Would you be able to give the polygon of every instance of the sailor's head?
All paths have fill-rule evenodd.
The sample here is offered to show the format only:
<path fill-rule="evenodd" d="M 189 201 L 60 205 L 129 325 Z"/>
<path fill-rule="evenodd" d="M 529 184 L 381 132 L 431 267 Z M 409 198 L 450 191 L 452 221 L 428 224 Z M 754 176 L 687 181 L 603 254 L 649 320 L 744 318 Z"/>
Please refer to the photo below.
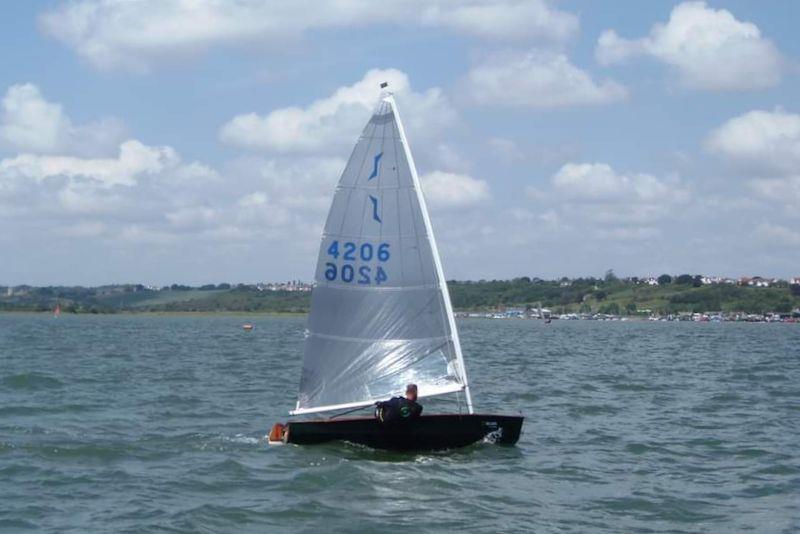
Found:
<path fill-rule="evenodd" d="M 408 384 L 406 388 L 405 396 L 408 400 L 415 401 L 417 400 L 418 393 L 417 384 Z"/>

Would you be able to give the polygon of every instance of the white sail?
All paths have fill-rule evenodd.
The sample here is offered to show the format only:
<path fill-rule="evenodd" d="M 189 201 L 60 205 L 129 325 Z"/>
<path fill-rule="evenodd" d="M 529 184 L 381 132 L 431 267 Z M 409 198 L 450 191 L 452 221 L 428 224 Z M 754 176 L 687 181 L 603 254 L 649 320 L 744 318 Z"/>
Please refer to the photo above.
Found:
<path fill-rule="evenodd" d="M 363 406 L 402 393 L 406 384 L 417 383 L 421 397 L 465 390 L 469 413 L 472 409 L 466 373 L 450 301 L 420 184 L 393 97 L 384 96 L 357 143 L 338 184 L 325 227 L 318 259 L 297 405 L 292 415 Z"/>

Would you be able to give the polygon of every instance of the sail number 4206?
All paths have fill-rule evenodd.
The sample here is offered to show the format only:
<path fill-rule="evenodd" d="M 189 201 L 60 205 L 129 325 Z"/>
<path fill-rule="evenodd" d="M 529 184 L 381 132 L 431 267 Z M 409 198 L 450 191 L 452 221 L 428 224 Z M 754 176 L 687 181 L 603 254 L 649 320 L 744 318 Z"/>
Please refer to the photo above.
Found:
<path fill-rule="evenodd" d="M 326 261 L 325 278 L 329 281 L 340 280 L 347 283 L 355 283 L 366 285 L 373 283 L 379 285 L 388 280 L 387 274 L 380 264 L 389 260 L 390 256 L 390 247 L 388 243 L 381 243 L 376 246 L 368 241 L 358 245 L 352 242 L 341 243 L 337 240 L 333 240 L 327 250 L 327 254 L 336 260 L 340 257 L 344 262 L 353 261 L 371 262 L 378 259 L 379 264 L 374 267 L 367 265 L 356 266 L 346 263 L 340 267 L 335 263 Z"/>

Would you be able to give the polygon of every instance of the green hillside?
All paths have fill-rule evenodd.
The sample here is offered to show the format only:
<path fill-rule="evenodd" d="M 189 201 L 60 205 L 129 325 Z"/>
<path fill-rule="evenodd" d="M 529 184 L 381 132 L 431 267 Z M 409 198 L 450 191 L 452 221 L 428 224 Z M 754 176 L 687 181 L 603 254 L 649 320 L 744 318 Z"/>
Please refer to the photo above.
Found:
<path fill-rule="evenodd" d="M 701 285 L 698 278 L 684 275 L 661 285 L 648 285 L 635 279 L 618 280 L 613 274 L 603 279 L 588 278 L 551 280 L 532 279 L 525 277 L 508 280 L 478 281 L 450 281 L 449 286 L 454 308 L 458 310 L 492 311 L 509 307 L 530 308 L 545 307 L 557 313 L 580 312 L 637 315 L 716 311 L 760 314 L 772 312 L 786 313 L 800 307 L 800 286 L 778 281 L 768 288 L 727 284 Z M 262 290 L 252 285 L 212 285 L 199 288 L 176 285 L 161 289 L 151 289 L 137 284 L 91 287 L 40 287 L 18 286 L 10 289 L 0 286 L 0 311 L 52 311 L 58 303 L 63 313 L 174 312 L 243 312 L 298 313 L 306 312 L 310 304 L 310 291 Z"/>

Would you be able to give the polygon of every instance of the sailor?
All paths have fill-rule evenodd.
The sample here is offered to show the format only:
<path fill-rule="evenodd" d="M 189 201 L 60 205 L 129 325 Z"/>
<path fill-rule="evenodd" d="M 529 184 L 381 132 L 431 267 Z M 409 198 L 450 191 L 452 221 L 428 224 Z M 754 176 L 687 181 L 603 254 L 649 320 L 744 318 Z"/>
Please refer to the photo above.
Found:
<path fill-rule="evenodd" d="M 407 384 L 406 391 L 404 398 L 400 396 L 391 398 L 390 400 L 376 403 L 376 407 L 375 416 L 382 422 L 386 423 L 398 421 L 407 421 L 417 417 L 422 413 L 422 406 L 416 402 L 418 393 L 416 384 Z"/>

